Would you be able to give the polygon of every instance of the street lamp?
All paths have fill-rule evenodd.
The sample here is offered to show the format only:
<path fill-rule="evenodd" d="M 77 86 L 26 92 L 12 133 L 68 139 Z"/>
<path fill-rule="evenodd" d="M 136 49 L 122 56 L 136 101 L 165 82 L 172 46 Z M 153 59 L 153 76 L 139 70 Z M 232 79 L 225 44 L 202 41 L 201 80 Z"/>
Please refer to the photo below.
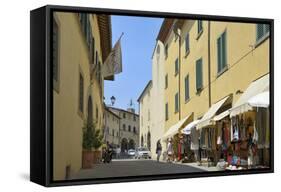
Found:
<path fill-rule="evenodd" d="M 112 106 L 113 106 L 116 100 L 117 99 L 113 96 L 110 98 L 111 102 Z"/>

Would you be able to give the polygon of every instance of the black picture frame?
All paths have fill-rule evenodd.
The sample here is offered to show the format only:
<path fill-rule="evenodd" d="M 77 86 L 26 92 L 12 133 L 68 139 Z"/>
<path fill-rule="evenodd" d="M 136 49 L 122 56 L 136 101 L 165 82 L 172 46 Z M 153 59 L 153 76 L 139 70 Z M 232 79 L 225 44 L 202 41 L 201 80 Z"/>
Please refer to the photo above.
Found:
<path fill-rule="evenodd" d="M 143 11 L 96 8 L 48 5 L 46 6 L 30 11 L 30 103 L 30 180 L 38 184 L 49 187 L 58 186 L 79 185 L 88 184 L 111 183 L 123 182 L 146 181 L 168 179 L 190 178 L 235 175 L 266 173 L 274 173 L 274 19 L 267 19 L 243 17 L 235 17 L 211 15 L 188 14 L 180 13 L 157 12 Z M 51 39 L 52 23 L 52 14 L 54 11 L 75 12 L 90 12 L 104 14 L 124 15 L 135 16 L 175 18 L 196 19 L 219 21 L 246 22 L 249 23 L 265 23 L 270 25 L 270 168 L 264 169 L 233 171 L 199 173 L 186 173 L 174 175 L 174 174 L 161 175 L 139 176 L 111 178 L 56 181 L 52 180 L 53 164 L 53 141 L 52 135 L 53 131 L 52 122 L 52 99 L 52 55 L 51 51 L 52 43 Z"/>

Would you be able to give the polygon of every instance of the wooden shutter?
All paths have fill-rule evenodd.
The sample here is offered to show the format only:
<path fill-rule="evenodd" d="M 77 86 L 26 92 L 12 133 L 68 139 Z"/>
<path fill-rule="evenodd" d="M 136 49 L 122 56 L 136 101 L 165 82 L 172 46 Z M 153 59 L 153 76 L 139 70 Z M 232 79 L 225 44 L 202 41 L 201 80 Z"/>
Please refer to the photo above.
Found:
<path fill-rule="evenodd" d="M 264 33 L 264 28 L 263 24 L 257 24 L 256 27 L 256 39 L 257 41 L 263 37 Z"/>
<path fill-rule="evenodd" d="M 167 121 L 168 119 L 168 103 L 166 103 L 165 106 L 165 117 Z"/>
<path fill-rule="evenodd" d="M 225 69 L 227 60 L 226 57 L 227 56 L 226 53 L 226 32 L 224 32 L 221 37 L 221 42 L 222 46 L 221 50 L 222 48 L 221 52 L 222 50 L 221 56 L 222 54 L 221 69 L 221 70 Z"/>
<path fill-rule="evenodd" d="M 202 59 L 200 59 L 196 61 L 196 87 L 197 91 L 201 89 L 202 89 L 203 80 L 202 73 L 203 72 L 202 69 Z"/>
<path fill-rule="evenodd" d="M 219 73 L 221 70 L 221 60 L 222 62 L 221 57 L 221 38 L 220 36 L 217 40 L 217 72 Z"/>
<path fill-rule="evenodd" d="M 185 78 L 185 100 L 188 100 L 189 98 L 189 76 L 188 74 Z"/>
<path fill-rule="evenodd" d="M 185 52 L 188 52 L 189 50 L 189 33 L 187 33 L 185 40 Z"/>
<path fill-rule="evenodd" d="M 55 20 L 54 18 L 53 23 L 53 79 L 56 81 L 58 81 L 58 35 L 59 37 L 58 30 L 58 25 L 56 21 Z"/>

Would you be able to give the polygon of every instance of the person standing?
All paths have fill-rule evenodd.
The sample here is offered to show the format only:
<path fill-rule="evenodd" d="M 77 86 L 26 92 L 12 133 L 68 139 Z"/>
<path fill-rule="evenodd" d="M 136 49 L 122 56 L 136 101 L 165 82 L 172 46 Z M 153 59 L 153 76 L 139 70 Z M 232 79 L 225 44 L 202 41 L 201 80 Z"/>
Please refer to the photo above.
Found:
<path fill-rule="evenodd" d="M 174 161 L 173 160 L 172 156 L 173 158 L 173 148 L 171 140 L 171 138 L 169 138 L 168 142 L 167 151 L 168 157 L 167 161 L 170 162 Z"/>
<path fill-rule="evenodd" d="M 157 141 L 156 150 L 157 157 L 157 161 L 158 163 L 161 155 L 162 149 L 162 147 L 160 141 L 160 140 Z"/>

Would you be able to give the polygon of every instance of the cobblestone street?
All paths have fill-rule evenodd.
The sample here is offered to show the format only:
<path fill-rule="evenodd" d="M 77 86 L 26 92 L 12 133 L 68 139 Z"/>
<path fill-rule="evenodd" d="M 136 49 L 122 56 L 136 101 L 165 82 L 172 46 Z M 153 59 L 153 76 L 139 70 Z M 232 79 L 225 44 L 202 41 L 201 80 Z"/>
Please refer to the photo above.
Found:
<path fill-rule="evenodd" d="M 114 160 L 109 164 L 97 164 L 91 169 L 83 169 L 79 171 L 79 172 L 73 179 L 97 178 L 119 177 L 134 176 L 148 175 L 163 174 L 170 174 L 185 173 L 198 172 L 202 172 L 205 170 L 192 167 L 192 166 L 169 163 L 158 162 L 151 160 L 143 160 L 127 159 L 125 160 Z"/>

